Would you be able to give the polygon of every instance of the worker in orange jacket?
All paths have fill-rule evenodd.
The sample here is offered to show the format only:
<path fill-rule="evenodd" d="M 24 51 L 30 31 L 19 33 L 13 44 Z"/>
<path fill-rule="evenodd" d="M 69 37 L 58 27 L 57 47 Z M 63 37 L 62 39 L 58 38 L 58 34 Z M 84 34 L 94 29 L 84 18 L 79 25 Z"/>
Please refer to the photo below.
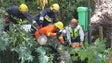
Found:
<path fill-rule="evenodd" d="M 37 41 L 39 37 L 42 33 L 43 34 L 47 36 L 53 37 L 54 36 L 59 35 L 58 38 L 59 40 L 63 45 L 64 41 L 64 40 L 61 34 L 57 33 L 58 32 L 63 28 L 63 23 L 59 21 L 59 22 L 56 23 L 51 25 L 46 26 L 40 29 L 35 32 L 35 37 Z"/>

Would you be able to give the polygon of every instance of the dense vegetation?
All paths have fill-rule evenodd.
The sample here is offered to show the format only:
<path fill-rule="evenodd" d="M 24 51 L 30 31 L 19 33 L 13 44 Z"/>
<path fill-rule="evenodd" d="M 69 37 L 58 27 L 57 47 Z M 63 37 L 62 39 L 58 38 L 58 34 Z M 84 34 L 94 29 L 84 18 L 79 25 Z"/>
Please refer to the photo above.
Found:
<path fill-rule="evenodd" d="M 88 44 L 87 39 L 86 37 L 85 39 L 84 46 L 80 48 L 76 49 L 71 48 L 70 46 L 66 46 L 60 45 L 59 50 L 59 52 L 58 53 L 56 47 L 50 48 L 52 47 L 51 45 L 41 46 L 36 42 L 34 38 L 30 33 L 31 32 L 27 32 L 20 28 L 23 23 L 17 24 L 19 25 L 10 24 L 10 30 L 11 31 L 7 32 L 2 31 L 2 29 L 4 18 L 5 10 L 6 8 L 14 5 L 18 5 L 23 2 L 25 2 L 29 7 L 29 12 L 34 16 L 38 14 L 41 10 L 38 0 L 1 0 L 0 2 L 0 6 L 3 6 L 1 7 L 0 8 L 0 26 L 1 24 L 0 31 L 0 63 L 59 63 L 60 59 L 61 61 L 65 61 L 67 63 L 71 63 L 75 62 L 80 63 L 107 63 L 109 53 L 110 49 L 111 48 L 106 48 L 105 42 L 106 44 L 106 39 L 102 40 L 103 39 L 98 38 L 90 45 Z M 57 18 L 60 20 L 62 20 L 65 24 L 69 22 L 70 19 L 74 17 L 77 18 L 77 12 L 76 10 L 78 6 L 84 6 L 88 7 L 90 3 L 89 0 L 47 0 L 49 1 L 47 6 L 45 7 L 49 7 L 52 3 L 59 3 L 61 8 Z M 92 7 L 93 5 L 89 6 Z M 55 37 L 54 39 L 56 40 Z M 93 4 L 92 2 L 91 4 Z"/>

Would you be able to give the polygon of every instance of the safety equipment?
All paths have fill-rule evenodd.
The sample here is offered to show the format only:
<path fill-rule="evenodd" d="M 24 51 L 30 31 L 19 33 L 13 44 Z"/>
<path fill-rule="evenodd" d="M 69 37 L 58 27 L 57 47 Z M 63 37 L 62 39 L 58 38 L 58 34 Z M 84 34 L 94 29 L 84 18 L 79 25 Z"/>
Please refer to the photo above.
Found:
<path fill-rule="evenodd" d="M 80 42 L 80 46 L 83 46 L 83 42 Z"/>
<path fill-rule="evenodd" d="M 71 24 L 77 24 L 78 23 L 77 19 L 72 19 L 71 22 Z"/>
<path fill-rule="evenodd" d="M 69 28 L 70 36 L 71 38 L 75 38 L 79 36 L 79 32 L 78 25 L 76 28 L 72 30 L 72 28 L 71 27 L 67 27 Z"/>
<path fill-rule="evenodd" d="M 41 34 L 38 39 L 38 43 L 41 45 L 46 45 L 47 41 L 47 37 L 43 34 Z"/>
<path fill-rule="evenodd" d="M 59 21 L 60 22 L 55 23 L 55 26 L 61 30 L 63 27 L 63 23 Z"/>
<path fill-rule="evenodd" d="M 33 19 L 32 24 L 35 24 L 37 22 L 34 20 Z"/>
<path fill-rule="evenodd" d="M 22 4 L 19 6 L 19 10 L 23 12 L 27 12 L 28 10 L 28 8 L 26 4 Z"/>
<path fill-rule="evenodd" d="M 59 8 L 59 4 L 55 4 L 57 3 L 53 4 L 50 8 L 51 10 L 55 10 L 59 11 L 60 7 Z"/>
<path fill-rule="evenodd" d="M 52 22 L 52 20 L 47 14 L 44 18 L 49 22 Z"/>
<path fill-rule="evenodd" d="M 64 44 L 64 40 L 62 36 L 59 36 L 58 38 L 62 44 L 63 42 Z"/>

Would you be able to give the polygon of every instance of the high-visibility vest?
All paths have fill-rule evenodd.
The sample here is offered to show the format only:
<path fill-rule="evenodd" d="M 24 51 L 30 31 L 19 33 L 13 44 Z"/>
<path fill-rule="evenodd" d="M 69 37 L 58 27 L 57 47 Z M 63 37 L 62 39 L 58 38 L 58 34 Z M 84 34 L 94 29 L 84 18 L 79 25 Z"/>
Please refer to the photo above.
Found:
<path fill-rule="evenodd" d="M 79 36 L 79 32 L 78 25 L 77 27 L 73 29 L 71 27 L 67 27 L 69 28 L 70 36 L 71 38 L 75 38 Z"/>

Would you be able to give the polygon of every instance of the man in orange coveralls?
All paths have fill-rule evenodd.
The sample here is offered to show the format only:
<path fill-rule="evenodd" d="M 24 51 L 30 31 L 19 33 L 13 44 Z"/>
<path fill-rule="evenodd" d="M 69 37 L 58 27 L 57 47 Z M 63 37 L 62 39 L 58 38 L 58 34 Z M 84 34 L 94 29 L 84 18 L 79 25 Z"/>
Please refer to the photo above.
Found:
<path fill-rule="evenodd" d="M 50 25 L 44 27 L 40 29 L 35 32 L 35 37 L 37 41 L 40 35 L 41 34 L 45 34 L 47 36 L 53 37 L 57 35 L 59 40 L 62 44 L 64 44 L 64 40 L 61 34 L 62 33 L 56 33 L 59 32 L 63 27 L 63 23 L 59 21 L 57 23 Z"/>

